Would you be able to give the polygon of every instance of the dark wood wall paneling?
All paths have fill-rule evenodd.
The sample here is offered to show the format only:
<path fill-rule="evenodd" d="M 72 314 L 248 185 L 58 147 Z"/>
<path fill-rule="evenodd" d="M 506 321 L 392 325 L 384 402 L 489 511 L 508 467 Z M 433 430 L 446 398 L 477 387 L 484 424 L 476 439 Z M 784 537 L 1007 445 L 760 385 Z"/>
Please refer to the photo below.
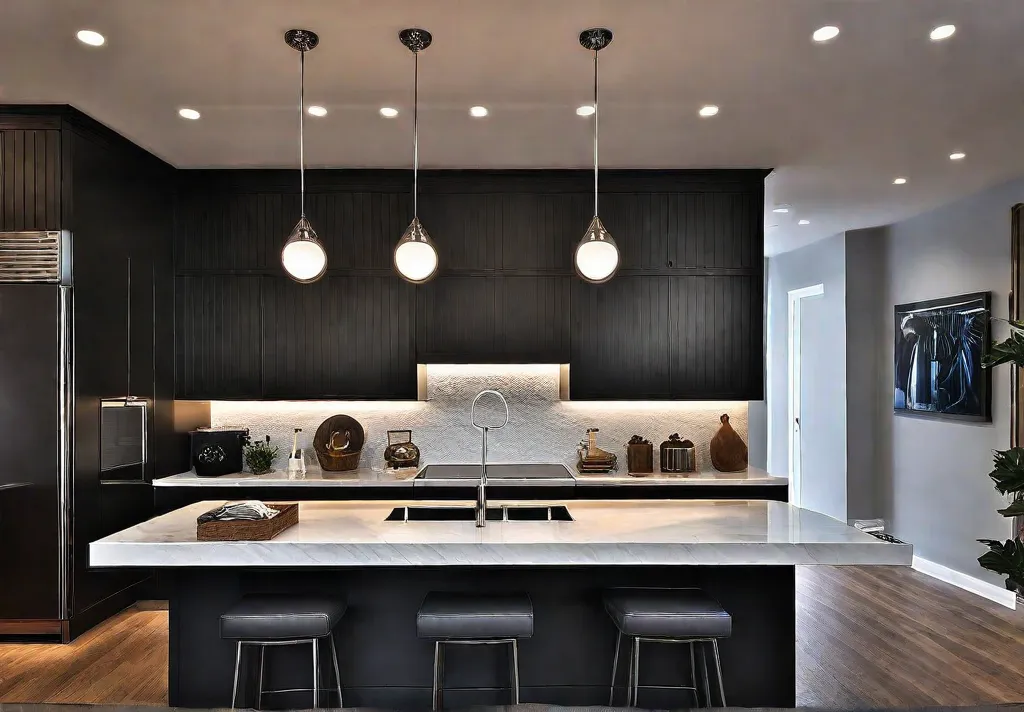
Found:
<path fill-rule="evenodd" d="M 280 247 L 300 212 L 294 171 L 180 171 L 176 236 L 177 392 L 181 398 L 415 398 L 415 362 L 571 363 L 571 397 L 579 399 L 758 399 L 762 389 L 763 170 L 717 171 L 606 171 L 601 178 L 601 216 L 623 250 L 621 271 L 608 285 L 585 285 L 573 272 L 572 252 L 593 213 L 592 174 L 585 171 L 426 171 L 421 174 L 420 217 L 440 249 L 440 274 L 428 284 L 412 288 L 393 275 L 390 252 L 412 215 L 408 171 L 308 171 L 307 212 L 329 251 L 329 274 L 315 286 L 294 285 L 279 265 Z"/>

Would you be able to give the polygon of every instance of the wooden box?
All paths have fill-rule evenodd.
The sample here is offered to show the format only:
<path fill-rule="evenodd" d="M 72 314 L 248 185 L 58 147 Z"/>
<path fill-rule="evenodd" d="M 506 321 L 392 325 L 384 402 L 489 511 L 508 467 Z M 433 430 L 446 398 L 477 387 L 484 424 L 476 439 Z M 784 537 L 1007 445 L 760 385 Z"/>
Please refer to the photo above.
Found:
<path fill-rule="evenodd" d="M 270 540 L 299 521 L 299 503 L 266 503 L 270 507 L 277 510 L 281 513 L 272 519 L 260 520 L 211 521 L 197 524 L 197 540 L 202 541 L 265 541 Z"/>

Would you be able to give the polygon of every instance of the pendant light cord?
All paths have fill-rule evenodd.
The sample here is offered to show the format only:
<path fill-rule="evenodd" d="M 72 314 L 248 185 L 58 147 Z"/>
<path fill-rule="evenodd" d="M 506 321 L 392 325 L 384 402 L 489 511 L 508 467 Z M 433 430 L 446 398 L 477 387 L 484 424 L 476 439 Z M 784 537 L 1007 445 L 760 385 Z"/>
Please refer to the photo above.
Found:
<path fill-rule="evenodd" d="M 418 218 L 418 51 L 414 51 L 414 134 L 414 192 L 413 196 L 414 202 L 414 218 Z"/>
<path fill-rule="evenodd" d="M 299 106 L 300 116 L 300 217 L 305 218 L 304 202 L 305 184 L 305 178 L 304 173 L 305 169 L 304 154 L 304 66 L 305 50 L 300 51 L 300 102 Z"/>
<path fill-rule="evenodd" d="M 598 139 L 599 135 L 598 120 L 599 115 L 598 106 L 598 50 L 594 50 L 594 57 L 594 144 L 593 148 L 594 152 L 594 216 L 597 217 L 598 213 Z"/>

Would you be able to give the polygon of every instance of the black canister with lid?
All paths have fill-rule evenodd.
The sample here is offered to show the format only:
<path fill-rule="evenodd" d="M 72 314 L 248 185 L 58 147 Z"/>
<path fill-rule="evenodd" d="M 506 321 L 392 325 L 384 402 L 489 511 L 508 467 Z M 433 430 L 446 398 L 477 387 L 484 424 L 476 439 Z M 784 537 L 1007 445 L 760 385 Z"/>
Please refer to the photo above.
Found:
<path fill-rule="evenodd" d="M 660 447 L 660 459 L 661 473 L 684 473 L 696 471 L 696 462 L 695 447 L 691 440 L 681 440 L 678 433 L 673 433 Z"/>

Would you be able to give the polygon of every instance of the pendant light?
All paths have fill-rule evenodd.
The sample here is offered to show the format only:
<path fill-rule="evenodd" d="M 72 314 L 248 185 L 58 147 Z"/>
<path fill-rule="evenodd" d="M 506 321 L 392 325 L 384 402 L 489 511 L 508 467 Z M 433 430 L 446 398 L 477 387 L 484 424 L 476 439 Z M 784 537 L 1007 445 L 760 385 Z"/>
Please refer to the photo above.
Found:
<path fill-rule="evenodd" d="M 437 251 L 429 235 L 422 225 L 418 217 L 418 53 L 431 45 L 432 35 L 424 29 L 411 28 L 400 31 L 399 38 L 402 44 L 412 52 L 414 57 L 413 162 L 413 170 L 414 184 L 413 188 L 414 214 L 411 222 L 396 246 L 393 255 L 395 269 L 403 279 L 414 284 L 421 284 L 430 280 L 436 273 L 438 266 L 438 258 Z"/>
<path fill-rule="evenodd" d="M 325 249 L 307 218 L 305 212 L 304 113 L 304 67 L 305 53 L 315 48 L 319 42 L 318 35 L 312 31 L 300 29 L 293 29 L 285 32 L 285 42 L 300 53 L 299 133 L 300 163 L 300 217 L 285 243 L 281 253 L 281 260 L 285 271 L 293 281 L 305 284 L 315 282 L 323 276 L 327 267 L 327 257 Z"/>
<path fill-rule="evenodd" d="M 594 52 L 594 103 L 593 126 L 594 180 L 594 216 L 575 251 L 574 262 L 577 274 L 583 279 L 592 283 L 605 283 L 612 278 L 619 266 L 620 256 L 616 243 L 598 216 L 598 119 L 599 115 L 598 94 L 598 52 L 612 41 L 612 32 L 605 28 L 591 28 L 580 33 L 579 42 L 586 49 Z"/>

